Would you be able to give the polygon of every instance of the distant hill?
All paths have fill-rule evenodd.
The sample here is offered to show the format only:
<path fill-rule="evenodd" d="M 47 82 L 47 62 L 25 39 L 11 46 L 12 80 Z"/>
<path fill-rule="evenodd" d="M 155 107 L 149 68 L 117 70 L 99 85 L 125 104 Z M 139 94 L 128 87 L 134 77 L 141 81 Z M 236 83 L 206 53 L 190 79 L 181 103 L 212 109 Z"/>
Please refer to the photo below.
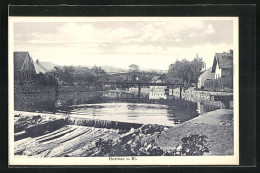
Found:
<path fill-rule="evenodd" d="M 100 67 L 106 71 L 106 72 L 111 73 L 124 73 L 130 71 L 127 69 L 121 68 L 110 66 L 102 66 Z M 168 72 L 165 70 L 161 70 L 151 69 L 145 68 L 147 69 L 140 69 L 141 72 L 155 72 L 160 74 Z"/>
<path fill-rule="evenodd" d="M 121 68 L 110 66 L 99 66 L 108 73 L 121 73 L 128 72 L 128 69 Z M 84 66 L 77 66 L 82 68 L 86 67 L 90 69 L 91 69 L 95 66 L 91 66 L 88 65 Z"/>
<path fill-rule="evenodd" d="M 108 73 L 125 73 L 129 71 L 128 69 L 122 68 L 111 66 L 99 66 L 103 69 Z M 165 73 L 168 71 L 166 70 L 160 70 L 154 69 L 147 68 L 143 69 L 140 69 L 141 72 L 155 72 L 161 74 Z M 93 68 L 93 66 L 89 66 L 90 65 L 86 66 L 73 66 L 78 70 L 84 70 L 82 69 L 87 68 L 89 69 Z"/>
<path fill-rule="evenodd" d="M 128 72 L 128 69 L 121 68 L 110 66 L 102 66 L 100 67 L 106 71 L 106 72 L 111 73 L 119 73 Z"/>
<path fill-rule="evenodd" d="M 167 70 L 163 70 L 153 69 L 148 68 L 144 69 L 141 69 L 141 71 L 148 72 L 156 72 L 160 74 L 167 73 Z"/>

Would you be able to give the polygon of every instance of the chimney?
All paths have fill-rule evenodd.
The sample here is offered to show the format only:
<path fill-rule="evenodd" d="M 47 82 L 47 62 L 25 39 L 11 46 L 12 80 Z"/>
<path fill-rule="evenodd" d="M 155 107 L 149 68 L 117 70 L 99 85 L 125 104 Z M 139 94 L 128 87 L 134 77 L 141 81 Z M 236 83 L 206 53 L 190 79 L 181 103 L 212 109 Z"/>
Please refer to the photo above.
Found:
<path fill-rule="evenodd" d="M 37 58 L 36 63 L 39 64 L 39 60 Z"/>

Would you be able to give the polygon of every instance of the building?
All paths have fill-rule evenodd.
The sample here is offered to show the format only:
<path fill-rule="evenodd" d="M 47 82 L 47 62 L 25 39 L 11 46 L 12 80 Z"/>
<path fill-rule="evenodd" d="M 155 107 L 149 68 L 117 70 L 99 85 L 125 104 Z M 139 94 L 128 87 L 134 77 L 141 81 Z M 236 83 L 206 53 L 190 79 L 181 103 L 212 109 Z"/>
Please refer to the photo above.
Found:
<path fill-rule="evenodd" d="M 198 88 L 204 89 L 202 88 L 204 88 L 204 84 L 206 80 L 210 80 L 215 78 L 215 74 L 213 73 L 212 72 L 212 67 L 208 69 L 203 72 L 198 79 Z"/>
<path fill-rule="evenodd" d="M 103 92 L 103 97 L 112 98 L 134 98 L 134 95 L 126 91 L 112 90 L 107 90 Z"/>
<path fill-rule="evenodd" d="M 151 85 L 150 88 L 149 99 L 167 99 L 169 95 L 169 90 L 167 86 L 163 86 L 159 84 L 160 83 L 164 83 L 163 78 L 162 80 L 162 76 L 154 76 L 151 81 L 151 83 L 155 83 L 154 84 L 158 83 L 158 84 L 159 85 Z"/>
<path fill-rule="evenodd" d="M 214 78 L 216 79 L 226 77 L 233 77 L 233 50 L 229 50 L 228 52 L 218 53 L 215 54 L 213 63 L 212 70 L 211 72 L 214 73 Z"/>
<path fill-rule="evenodd" d="M 47 72 L 49 72 L 53 70 L 54 70 L 55 64 L 54 64 L 51 62 L 40 62 L 38 59 L 32 63 L 34 63 L 35 70 L 37 75 L 38 74 L 42 74 L 40 73 L 45 74 Z"/>
<path fill-rule="evenodd" d="M 29 52 L 14 52 L 14 80 L 16 84 L 18 81 L 27 82 L 32 80 L 32 79 L 36 74 L 36 73 L 33 61 L 29 54 Z"/>

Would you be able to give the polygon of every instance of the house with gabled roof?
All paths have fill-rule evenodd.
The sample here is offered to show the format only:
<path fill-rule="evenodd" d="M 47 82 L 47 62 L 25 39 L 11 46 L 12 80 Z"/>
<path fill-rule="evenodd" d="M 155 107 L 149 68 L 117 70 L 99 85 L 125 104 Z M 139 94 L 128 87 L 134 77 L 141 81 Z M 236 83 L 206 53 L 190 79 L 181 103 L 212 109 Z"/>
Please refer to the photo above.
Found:
<path fill-rule="evenodd" d="M 162 76 L 156 75 L 158 76 L 154 76 L 151 80 L 151 83 L 163 83 L 163 79 Z"/>
<path fill-rule="evenodd" d="M 37 59 L 37 60 L 33 62 L 34 64 L 35 70 L 37 75 L 38 74 L 42 74 L 40 73 L 44 74 L 53 70 L 54 70 L 56 65 L 51 62 L 42 62 Z"/>
<path fill-rule="evenodd" d="M 36 73 L 33 61 L 29 53 L 30 52 L 14 52 L 14 80 L 17 81 L 31 81 L 32 79 L 36 74 Z"/>
<path fill-rule="evenodd" d="M 218 53 L 215 54 L 213 63 L 212 70 L 211 72 L 214 73 L 214 77 L 215 79 L 220 78 L 229 77 L 233 77 L 233 50 L 229 50 L 228 52 Z"/>

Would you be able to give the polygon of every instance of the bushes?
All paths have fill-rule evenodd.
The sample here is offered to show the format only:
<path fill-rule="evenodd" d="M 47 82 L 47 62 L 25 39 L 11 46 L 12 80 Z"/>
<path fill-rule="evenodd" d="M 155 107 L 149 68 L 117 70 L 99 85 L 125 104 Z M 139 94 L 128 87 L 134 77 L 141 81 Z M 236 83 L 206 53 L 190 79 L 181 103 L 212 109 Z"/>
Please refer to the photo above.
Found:
<path fill-rule="evenodd" d="M 209 152 L 207 141 L 207 136 L 204 135 L 192 134 L 187 137 L 182 138 L 180 144 L 173 146 L 173 150 L 164 150 L 160 148 L 157 144 L 155 139 L 147 139 L 146 137 L 153 134 L 157 133 L 157 138 L 159 134 L 163 129 L 158 126 L 157 130 L 149 133 L 144 134 L 143 131 L 148 128 L 155 128 L 148 125 L 140 128 L 129 134 L 114 141 L 111 139 L 106 140 L 101 138 L 95 142 L 95 148 L 91 155 L 92 156 L 164 156 L 162 155 L 169 156 L 199 156 Z"/>
<path fill-rule="evenodd" d="M 210 151 L 206 145 L 206 138 L 208 138 L 204 135 L 191 135 L 188 137 L 184 137 L 182 140 L 183 144 L 178 146 L 175 153 L 177 155 L 179 154 L 184 156 L 187 155 L 189 156 L 194 155 L 203 155 L 203 153 L 208 152 Z M 180 146 L 182 147 L 179 147 Z"/>
<path fill-rule="evenodd" d="M 55 77 L 49 74 L 43 74 L 41 73 L 37 75 L 33 78 L 35 79 L 33 80 L 36 85 L 43 86 L 57 86 L 58 84 L 57 78 L 56 80 Z"/>
<path fill-rule="evenodd" d="M 222 78 L 207 80 L 204 82 L 204 89 L 210 91 L 219 91 L 232 92 L 233 90 L 233 78 L 229 77 L 230 78 Z"/>

